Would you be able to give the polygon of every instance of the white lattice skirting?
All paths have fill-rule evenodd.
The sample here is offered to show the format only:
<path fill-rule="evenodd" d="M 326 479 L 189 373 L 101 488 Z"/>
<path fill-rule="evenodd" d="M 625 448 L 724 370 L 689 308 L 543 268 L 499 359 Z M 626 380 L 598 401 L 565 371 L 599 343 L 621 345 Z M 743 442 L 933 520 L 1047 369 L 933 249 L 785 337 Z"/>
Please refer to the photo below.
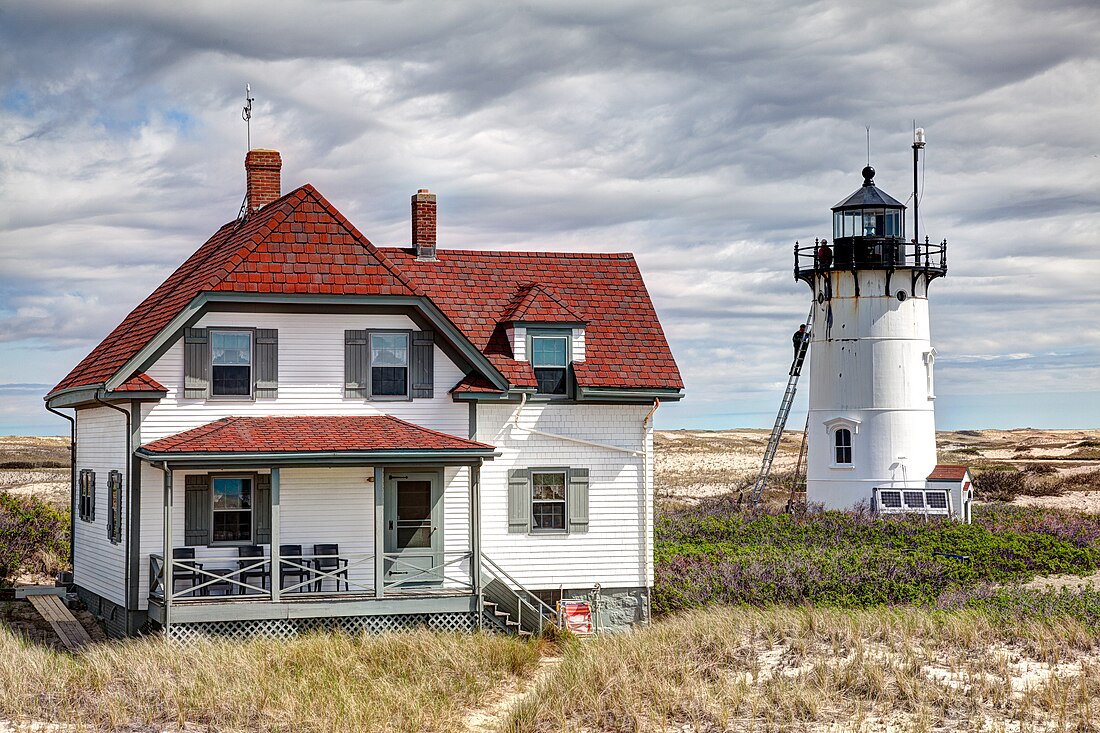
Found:
<path fill-rule="evenodd" d="M 209 622 L 190 622 L 171 624 L 168 630 L 168 638 L 182 642 L 210 638 L 220 638 L 246 640 L 257 637 L 287 639 L 315 631 L 338 631 L 349 634 L 376 633 L 424 628 L 435 631 L 471 633 L 476 625 L 476 613 L 437 613 L 433 614 L 412 614 L 293 619 L 249 620 Z"/>

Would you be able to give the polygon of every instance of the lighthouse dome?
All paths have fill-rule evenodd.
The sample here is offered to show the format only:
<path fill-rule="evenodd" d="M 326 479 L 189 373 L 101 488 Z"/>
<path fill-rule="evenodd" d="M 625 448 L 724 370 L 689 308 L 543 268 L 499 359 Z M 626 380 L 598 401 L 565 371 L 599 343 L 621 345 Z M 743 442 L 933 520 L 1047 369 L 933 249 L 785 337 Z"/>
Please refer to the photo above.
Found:
<path fill-rule="evenodd" d="M 852 237 L 868 237 L 898 239 L 904 237 L 904 205 L 877 187 L 874 183 L 875 170 L 870 165 L 863 169 L 864 182 L 862 186 L 832 208 L 834 221 L 833 236 L 834 240 Z"/>

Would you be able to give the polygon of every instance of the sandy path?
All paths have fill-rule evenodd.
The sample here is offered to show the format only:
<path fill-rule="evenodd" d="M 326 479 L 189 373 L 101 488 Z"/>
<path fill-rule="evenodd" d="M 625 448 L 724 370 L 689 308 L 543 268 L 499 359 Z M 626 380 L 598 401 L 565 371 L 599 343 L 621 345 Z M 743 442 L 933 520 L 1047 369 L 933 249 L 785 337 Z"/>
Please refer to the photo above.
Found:
<path fill-rule="evenodd" d="M 538 668 L 531 680 L 523 683 L 517 680 L 511 681 L 491 695 L 488 704 L 471 712 L 465 720 L 466 728 L 469 733 L 494 733 L 502 729 L 502 725 L 508 713 L 539 685 L 562 662 L 563 656 L 548 656 L 540 658 Z"/>

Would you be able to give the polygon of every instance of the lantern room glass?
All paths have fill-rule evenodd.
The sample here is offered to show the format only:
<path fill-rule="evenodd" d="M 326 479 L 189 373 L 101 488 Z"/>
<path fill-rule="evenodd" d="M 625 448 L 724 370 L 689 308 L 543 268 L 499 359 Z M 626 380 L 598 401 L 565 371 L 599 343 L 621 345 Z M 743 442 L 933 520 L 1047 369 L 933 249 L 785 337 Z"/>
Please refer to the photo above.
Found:
<path fill-rule="evenodd" d="M 864 237 L 889 238 L 900 238 L 904 236 L 904 220 L 901 209 L 875 207 L 834 212 L 834 223 L 833 238 Z"/>

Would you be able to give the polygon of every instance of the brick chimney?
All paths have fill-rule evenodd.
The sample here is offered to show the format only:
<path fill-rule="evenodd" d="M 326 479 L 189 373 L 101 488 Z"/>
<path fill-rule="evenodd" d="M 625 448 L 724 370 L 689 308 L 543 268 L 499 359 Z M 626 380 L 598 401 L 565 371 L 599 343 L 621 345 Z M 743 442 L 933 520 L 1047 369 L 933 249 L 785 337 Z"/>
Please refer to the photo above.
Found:
<path fill-rule="evenodd" d="M 249 213 L 257 211 L 281 196 L 281 157 L 278 151 L 262 149 L 253 149 L 246 154 L 245 163 L 247 182 L 247 209 Z"/>
<path fill-rule="evenodd" d="M 412 246 L 419 260 L 434 261 L 436 256 L 437 220 L 436 216 L 437 208 L 437 202 L 436 195 L 431 193 L 428 189 L 420 189 L 411 199 Z"/>

